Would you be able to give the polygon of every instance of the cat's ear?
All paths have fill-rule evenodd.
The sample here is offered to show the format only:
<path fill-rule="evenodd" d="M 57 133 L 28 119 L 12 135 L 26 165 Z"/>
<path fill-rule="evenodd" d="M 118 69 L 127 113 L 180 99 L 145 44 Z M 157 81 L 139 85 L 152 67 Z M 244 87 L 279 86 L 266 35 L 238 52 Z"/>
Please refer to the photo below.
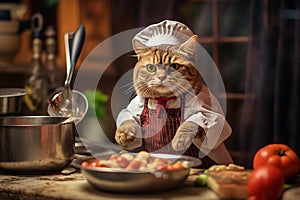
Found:
<path fill-rule="evenodd" d="M 145 53 L 147 50 L 148 52 L 149 47 L 148 47 L 145 45 L 139 40 L 136 40 L 136 39 L 132 41 L 135 51 L 136 54 L 139 55 Z"/>
<path fill-rule="evenodd" d="M 179 47 L 179 50 L 185 55 L 189 57 L 193 57 L 195 54 L 196 48 L 198 44 L 198 36 L 196 35 L 194 35 L 191 37 L 184 43 Z"/>

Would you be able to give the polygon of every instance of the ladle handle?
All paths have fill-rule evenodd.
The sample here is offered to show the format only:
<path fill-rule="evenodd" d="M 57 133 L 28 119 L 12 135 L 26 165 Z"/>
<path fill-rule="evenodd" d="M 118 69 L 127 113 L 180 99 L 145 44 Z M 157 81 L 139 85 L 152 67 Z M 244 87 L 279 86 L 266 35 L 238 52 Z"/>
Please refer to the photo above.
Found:
<path fill-rule="evenodd" d="M 85 35 L 85 29 L 83 25 L 80 25 L 76 32 L 74 33 L 67 33 L 65 36 L 66 55 L 67 71 L 67 76 L 65 82 L 65 87 L 69 87 L 70 85 L 74 70 L 79 56 L 83 46 Z"/>
<path fill-rule="evenodd" d="M 85 29 L 83 25 L 81 24 L 77 30 L 75 34 L 72 42 L 71 61 L 71 66 L 72 64 L 74 68 L 75 67 L 80 54 L 82 49 L 85 37 Z"/>
<path fill-rule="evenodd" d="M 66 74 L 65 87 L 69 87 L 72 77 L 74 69 L 74 67 L 71 62 L 71 46 L 70 46 L 72 42 L 71 43 L 74 34 L 71 32 L 69 32 L 64 35 L 65 48 L 66 58 Z"/>

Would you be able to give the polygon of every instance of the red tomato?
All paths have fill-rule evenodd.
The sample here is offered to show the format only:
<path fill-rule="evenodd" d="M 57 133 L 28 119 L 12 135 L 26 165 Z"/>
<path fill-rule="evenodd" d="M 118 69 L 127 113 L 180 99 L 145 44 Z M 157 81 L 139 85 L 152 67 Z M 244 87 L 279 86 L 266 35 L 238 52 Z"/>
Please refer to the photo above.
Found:
<path fill-rule="evenodd" d="M 300 163 L 299 158 L 297 155 L 291 148 L 284 144 L 271 144 L 266 146 L 265 146 L 258 150 L 254 157 L 253 164 L 253 168 L 256 169 L 261 166 L 267 164 L 271 164 L 277 166 L 282 172 L 285 178 L 286 179 L 290 179 L 294 177 L 298 174 L 300 166 Z"/>
<path fill-rule="evenodd" d="M 251 196 L 246 199 L 248 200 L 259 200 L 259 197 L 255 196 Z"/>
<path fill-rule="evenodd" d="M 248 196 L 249 196 L 248 200 L 275 200 L 280 199 L 284 186 L 284 177 L 280 169 L 279 168 L 269 164 L 258 167 L 257 169 L 254 169 L 249 178 L 247 188 Z"/>

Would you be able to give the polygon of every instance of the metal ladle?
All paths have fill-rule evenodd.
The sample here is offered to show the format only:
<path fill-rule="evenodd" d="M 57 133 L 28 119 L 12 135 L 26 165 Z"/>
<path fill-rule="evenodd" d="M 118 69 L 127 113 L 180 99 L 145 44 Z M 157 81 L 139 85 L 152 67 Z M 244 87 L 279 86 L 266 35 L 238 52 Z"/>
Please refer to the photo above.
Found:
<path fill-rule="evenodd" d="M 70 85 L 72 78 L 75 66 L 82 48 L 84 40 L 85 34 L 85 30 L 82 24 L 78 29 L 75 34 L 70 32 L 64 35 L 65 42 L 66 60 L 66 78 L 64 88 L 59 88 L 55 91 L 50 100 L 48 107 L 48 114 L 52 116 L 57 116 L 74 117 L 78 118 L 77 123 L 83 118 L 87 110 L 88 105 L 86 97 L 80 92 L 73 90 L 72 92 Z"/>

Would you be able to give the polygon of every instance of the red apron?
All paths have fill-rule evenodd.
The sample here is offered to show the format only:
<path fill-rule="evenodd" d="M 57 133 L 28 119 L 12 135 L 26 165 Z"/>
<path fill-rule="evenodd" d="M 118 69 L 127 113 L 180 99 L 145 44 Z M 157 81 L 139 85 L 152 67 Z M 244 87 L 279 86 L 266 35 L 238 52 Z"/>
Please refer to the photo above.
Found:
<path fill-rule="evenodd" d="M 175 154 L 182 153 L 177 151 L 173 150 L 172 146 L 172 142 L 171 142 L 175 135 L 176 131 L 182 122 L 183 115 L 181 115 L 181 108 L 183 114 L 184 108 L 183 104 L 183 99 L 180 100 L 181 104 L 180 108 L 150 109 L 148 107 L 148 103 L 149 99 L 147 98 L 144 103 L 144 108 L 141 115 L 141 122 L 143 137 L 143 149 L 149 152 Z M 195 157 L 199 158 L 199 149 L 193 144 L 183 153 L 186 155 Z M 208 157 L 206 156 L 201 158 L 202 164 L 201 168 L 208 168 L 216 163 Z M 165 107 L 166 103 L 165 101 L 162 106 Z M 161 104 L 156 106 L 161 106 Z"/>

